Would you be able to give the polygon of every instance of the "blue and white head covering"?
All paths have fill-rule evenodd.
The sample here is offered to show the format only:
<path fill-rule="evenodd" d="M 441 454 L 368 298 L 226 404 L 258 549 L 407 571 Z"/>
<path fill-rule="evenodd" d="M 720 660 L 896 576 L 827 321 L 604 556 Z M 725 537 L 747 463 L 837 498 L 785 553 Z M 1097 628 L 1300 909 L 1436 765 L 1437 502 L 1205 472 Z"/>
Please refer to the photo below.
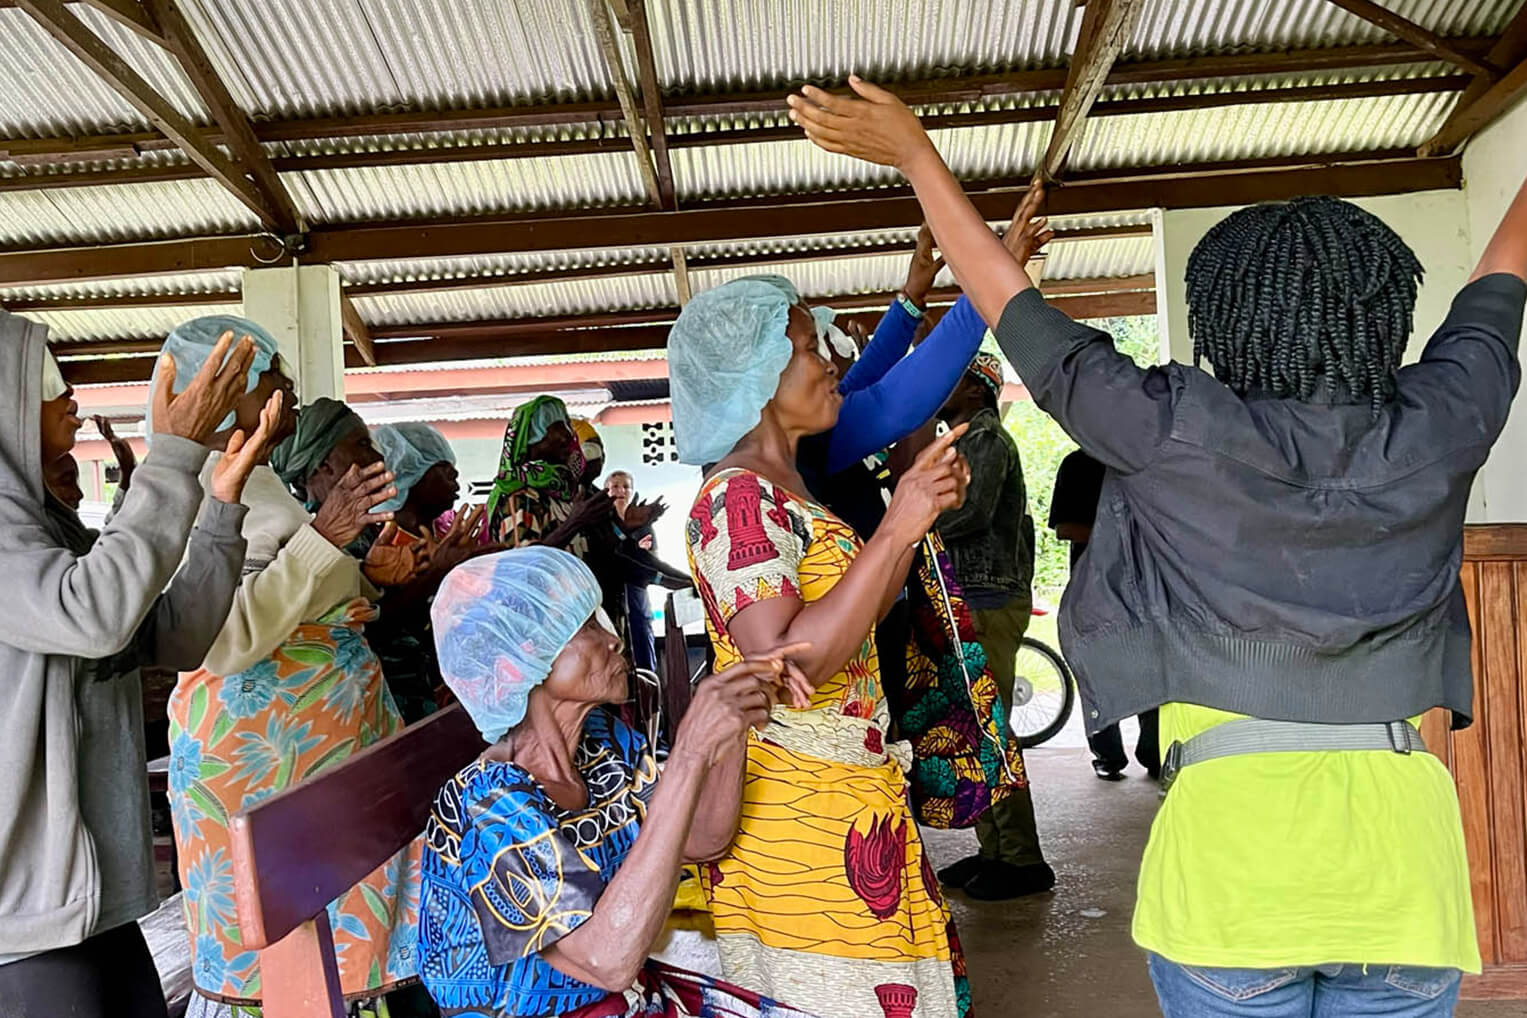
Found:
<path fill-rule="evenodd" d="M 396 512 L 402 508 L 412 488 L 435 466 L 441 463 L 456 464 L 456 456 L 450 444 L 438 430 L 427 424 L 411 422 L 380 426 L 372 431 L 372 439 L 394 477 L 394 485 L 398 491 L 396 497 L 375 507 L 375 512 Z"/>
<path fill-rule="evenodd" d="M 442 583 L 431 610 L 439 667 L 444 679 L 489 744 L 498 741 L 524 718 L 529 693 L 547 678 L 558 655 L 600 607 L 601 595 L 596 577 L 582 561 L 567 551 L 541 546 L 530 546 L 473 558 L 454 569 Z"/>
<path fill-rule="evenodd" d="M 231 315 L 211 315 L 190 320 L 176 327 L 167 337 L 155 366 L 149 392 L 156 391 L 161 370 L 160 362 L 165 354 L 173 356 L 175 365 L 175 377 L 172 393 L 177 394 L 185 390 L 208 359 L 223 332 L 234 333 L 234 344 L 229 347 L 229 355 L 241 338 L 248 335 L 254 343 L 255 355 L 250 365 L 245 393 L 255 389 L 262 374 L 271 368 L 278 354 L 277 343 L 267 330 L 247 318 Z M 218 426 L 219 431 L 234 427 L 235 416 L 231 412 Z M 153 435 L 152 397 L 148 409 L 147 434 Z"/>
<path fill-rule="evenodd" d="M 755 276 L 735 280 L 695 296 L 685 307 L 669 334 L 668 355 L 675 436 L 679 461 L 701 466 L 724 458 L 739 441 L 760 422 L 762 409 L 776 393 L 780 377 L 794 352 L 787 334 L 790 307 L 801 301 L 790 281 L 778 276 Z"/>

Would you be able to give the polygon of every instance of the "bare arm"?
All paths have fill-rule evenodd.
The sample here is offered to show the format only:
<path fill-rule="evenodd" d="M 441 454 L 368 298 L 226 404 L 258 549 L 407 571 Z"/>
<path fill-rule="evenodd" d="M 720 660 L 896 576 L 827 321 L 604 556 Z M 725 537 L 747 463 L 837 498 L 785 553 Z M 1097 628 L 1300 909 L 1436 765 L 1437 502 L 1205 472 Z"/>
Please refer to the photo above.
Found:
<path fill-rule="evenodd" d="M 1495 273 L 1508 273 L 1527 280 L 1527 180 L 1524 181 L 1484 251 L 1469 281 Z"/>

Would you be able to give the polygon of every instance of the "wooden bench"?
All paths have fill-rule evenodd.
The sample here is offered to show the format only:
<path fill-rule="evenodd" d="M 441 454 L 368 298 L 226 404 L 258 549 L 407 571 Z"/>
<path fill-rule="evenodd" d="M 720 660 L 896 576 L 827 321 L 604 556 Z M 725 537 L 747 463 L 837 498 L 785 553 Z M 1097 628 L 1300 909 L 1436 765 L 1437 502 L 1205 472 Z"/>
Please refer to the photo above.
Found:
<path fill-rule="evenodd" d="M 484 743 L 465 711 L 455 705 L 364 750 L 337 767 L 235 815 L 230 820 L 237 914 L 243 945 L 260 951 L 265 1018 L 346 1018 L 326 905 L 368 875 L 422 832 L 440 786 L 483 751 Z"/>

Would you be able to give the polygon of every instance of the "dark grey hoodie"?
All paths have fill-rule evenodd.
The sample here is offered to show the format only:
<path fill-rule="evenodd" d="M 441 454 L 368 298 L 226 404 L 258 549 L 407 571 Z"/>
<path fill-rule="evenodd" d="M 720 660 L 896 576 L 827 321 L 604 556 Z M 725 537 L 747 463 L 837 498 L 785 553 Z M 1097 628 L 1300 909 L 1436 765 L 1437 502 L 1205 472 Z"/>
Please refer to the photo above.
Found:
<path fill-rule="evenodd" d="M 119 512 L 94 540 L 65 509 L 46 506 L 41 460 L 40 399 L 46 328 L 0 311 L 0 569 L 6 600 L 0 615 L 0 961 L 75 944 L 154 907 L 138 665 L 195 668 L 227 615 L 245 552 L 240 530 L 245 509 L 208 500 L 194 535 L 190 532 L 204 495 L 197 476 L 209 450 L 187 440 L 158 436 Z"/>

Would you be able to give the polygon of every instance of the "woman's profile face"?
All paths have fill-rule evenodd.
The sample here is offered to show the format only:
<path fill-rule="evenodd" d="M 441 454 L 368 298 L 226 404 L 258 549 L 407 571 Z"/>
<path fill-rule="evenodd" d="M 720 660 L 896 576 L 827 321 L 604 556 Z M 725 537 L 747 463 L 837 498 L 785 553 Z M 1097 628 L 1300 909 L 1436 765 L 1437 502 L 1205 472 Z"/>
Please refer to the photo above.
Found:
<path fill-rule="evenodd" d="M 558 655 L 542 688 L 554 699 L 584 704 L 608 704 L 624 702 L 627 698 L 627 674 L 621 639 L 602 625 L 596 612 L 580 629 Z"/>
<path fill-rule="evenodd" d="M 839 376 L 819 336 L 814 318 L 804 304 L 791 307 L 787 333 L 792 345 L 792 356 L 781 375 L 780 382 L 771 403 L 775 413 L 785 427 L 807 434 L 814 434 L 829 430 L 835 425 L 842 400 L 837 390 Z"/>

